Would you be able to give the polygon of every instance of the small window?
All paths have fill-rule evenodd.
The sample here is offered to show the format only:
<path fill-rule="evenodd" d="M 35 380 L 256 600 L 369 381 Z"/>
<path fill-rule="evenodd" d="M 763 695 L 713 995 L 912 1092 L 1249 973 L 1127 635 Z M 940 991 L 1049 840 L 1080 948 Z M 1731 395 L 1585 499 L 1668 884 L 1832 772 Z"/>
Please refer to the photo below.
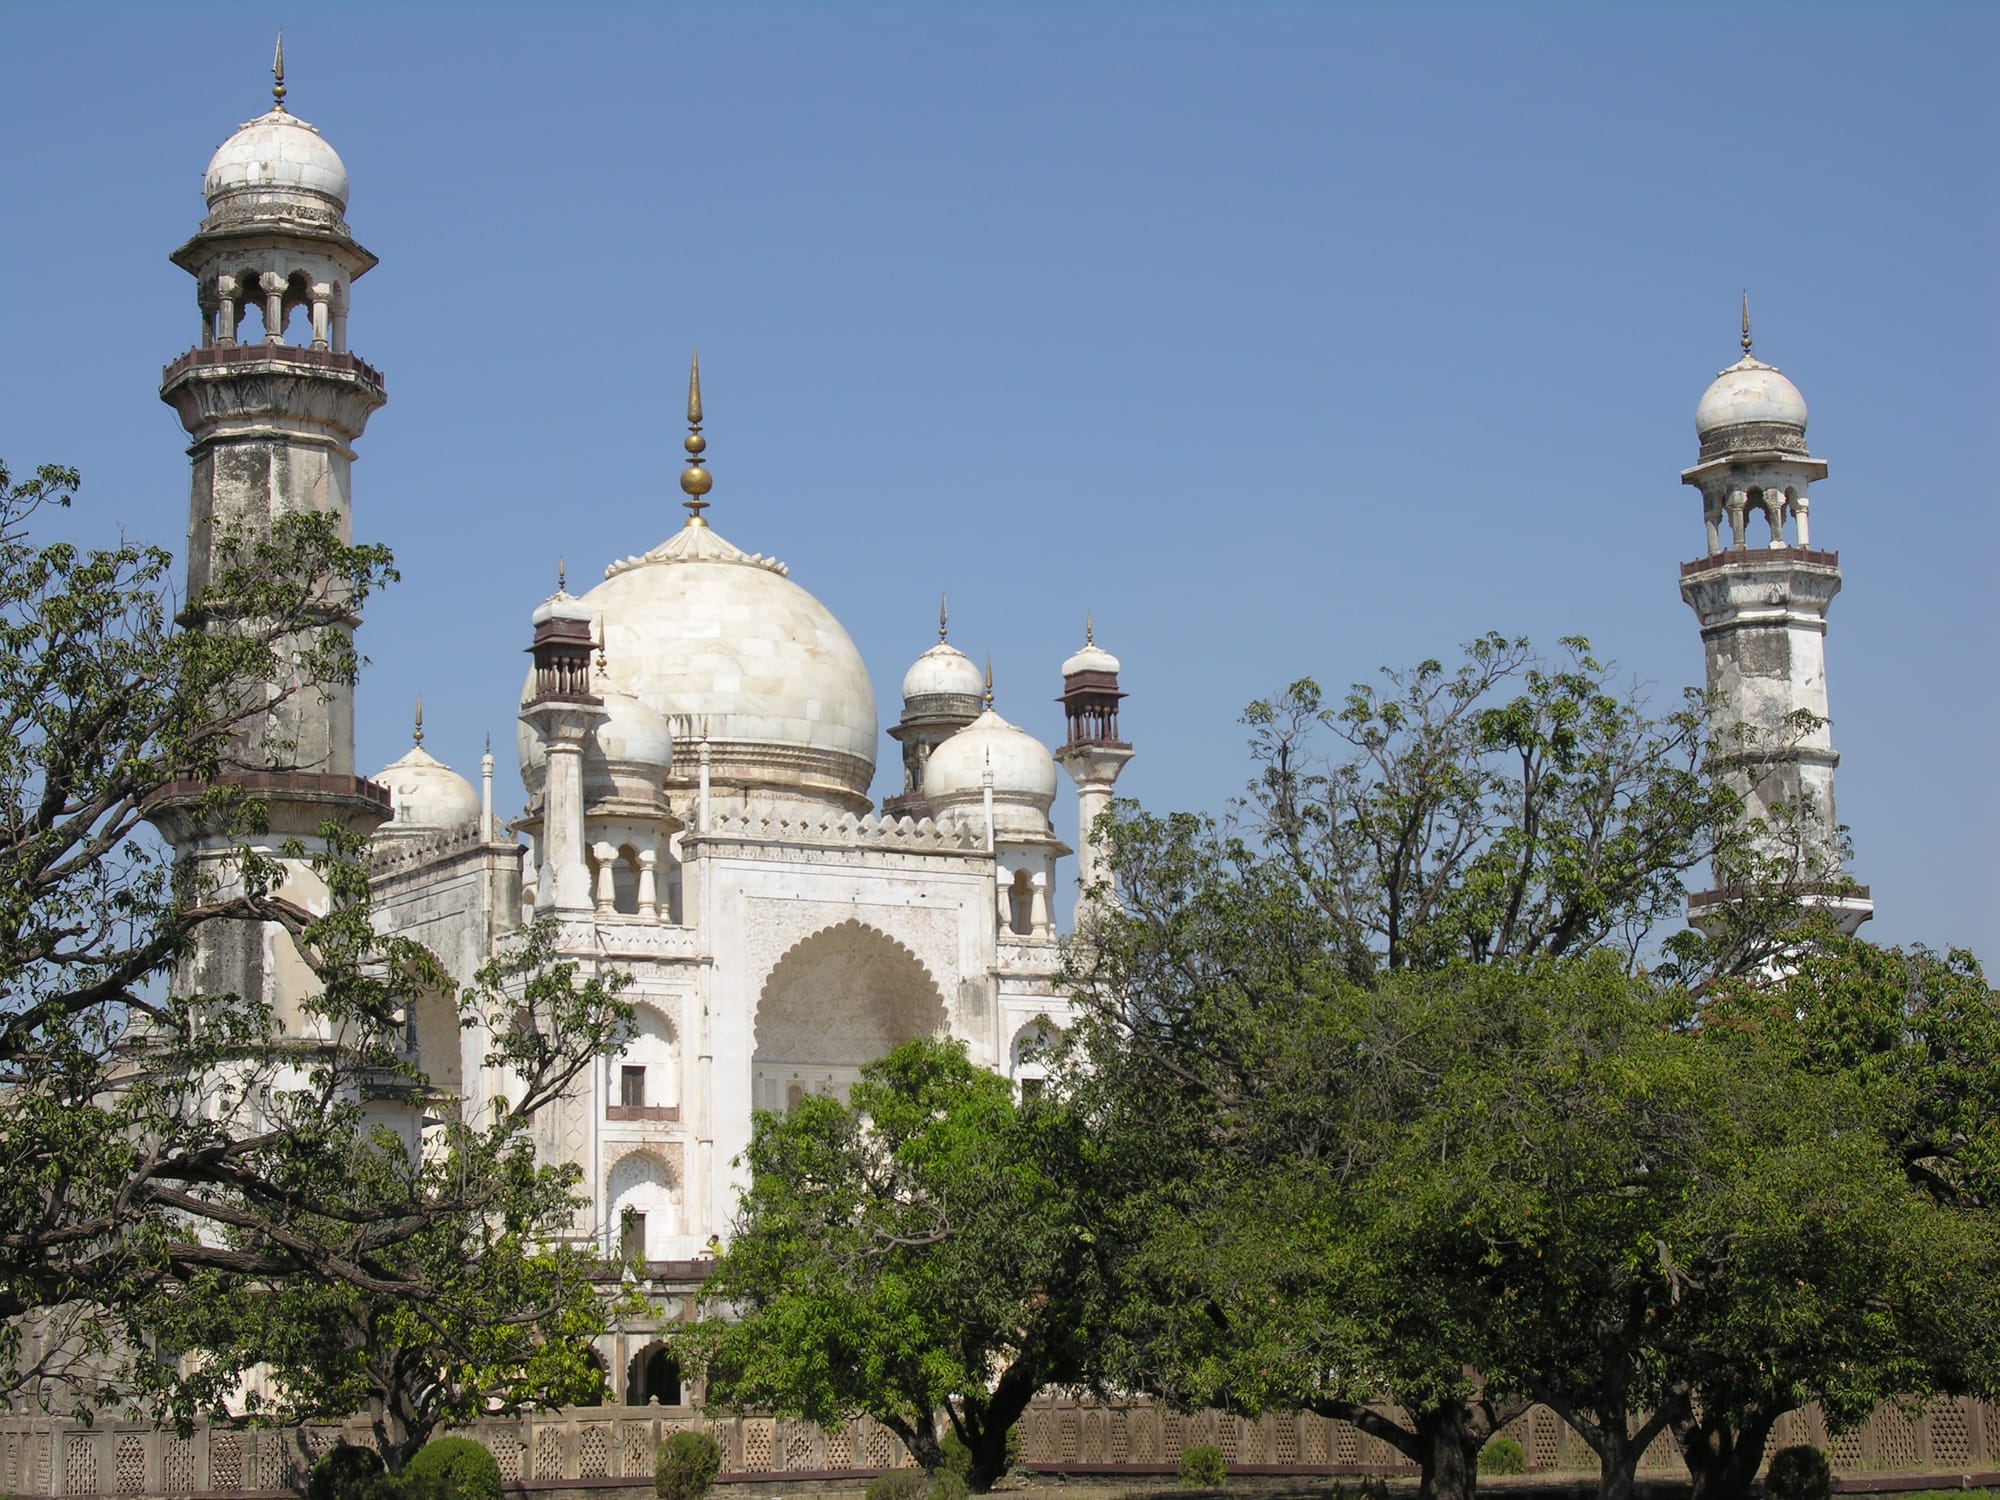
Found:
<path fill-rule="evenodd" d="M 626 1065 L 621 1068 L 620 1089 L 620 1105 L 626 1107 L 643 1107 L 645 1103 L 645 1066 Z"/>
<path fill-rule="evenodd" d="M 646 1214 L 628 1209 L 623 1211 L 621 1218 L 620 1259 L 626 1262 L 644 1262 L 646 1258 Z"/>
<path fill-rule="evenodd" d="M 794 1082 L 786 1087 L 786 1105 L 787 1111 L 796 1108 L 802 1101 L 804 1097 L 804 1090 L 801 1084 Z"/>

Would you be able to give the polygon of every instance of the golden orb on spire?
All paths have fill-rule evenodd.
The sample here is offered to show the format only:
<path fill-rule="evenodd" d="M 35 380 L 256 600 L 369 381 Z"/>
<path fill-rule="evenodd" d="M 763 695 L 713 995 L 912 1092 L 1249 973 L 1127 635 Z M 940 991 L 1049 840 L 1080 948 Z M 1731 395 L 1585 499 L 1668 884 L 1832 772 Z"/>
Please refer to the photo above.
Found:
<path fill-rule="evenodd" d="M 680 477 L 680 487 L 688 497 L 683 506 L 690 512 L 689 527 L 706 526 L 701 512 L 709 506 L 705 498 L 712 487 L 712 476 L 702 463 L 701 456 L 706 450 L 706 441 L 700 430 L 703 419 L 697 350 L 691 356 L 687 419 L 690 429 L 683 445 L 691 460 Z"/>

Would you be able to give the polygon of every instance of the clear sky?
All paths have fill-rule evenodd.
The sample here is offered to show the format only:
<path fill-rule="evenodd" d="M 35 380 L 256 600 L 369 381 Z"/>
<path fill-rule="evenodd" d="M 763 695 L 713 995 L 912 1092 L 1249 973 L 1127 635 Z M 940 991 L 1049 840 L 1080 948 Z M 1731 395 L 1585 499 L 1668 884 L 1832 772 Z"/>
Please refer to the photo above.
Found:
<path fill-rule="evenodd" d="M 1813 539 L 1843 558 L 1828 650 L 1840 799 L 1884 940 L 1967 944 L 2000 959 L 1994 484 L 1999 6 L 920 4 L 372 7 L 242 1 L 226 6 L 1 5 L 0 455 L 85 470 L 79 532 L 180 542 L 185 527 L 185 438 L 155 392 L 160 368 L 195 341 L 194 287 L 165 257 L 198 226 L 202 167 L 235 125 L 266 108 L 272 31 L 286 26 L 290 106 L 340 150 L 354 183 L 349 223 L 383 263 L 356 287 L 351 345 L 385 373 L 391 398 L 358 447 L 355 532 L 394 547 L 404 582 L 369 610 L 359 745 L 364 771 L 400 755 L 419 691 L 432 751 L 473 777 L 487 731 L 502 752 L 501 810 L 520 805 L 510 754 L 530 613 L 567 557 L 573 584 L 675 529 L 687 350 L 702 350 L 716 529 L 747 550 L 774 554 L 845 623 L 869 663 L 884 721 L 949 589 L 955 642 L 994 661 L 1001 713 L 1053 743 L 1059 666 L 1093 611 L 1100 642 L 1122 656 L 1133 761 L 1119 787 L 1156 808 L 1218 807 L 1245 779 L 1240 708 L 1305 673 L 1336 686 L 1495 629 L 1548 641 L 1579 632 L 1667 701 L 1702 668 L 1675 566 L 1703 551 L 1691 415 L 1706 382 L 1734 357 L 1738 290 L 1750 288 L 1758 349 L 1800 385 L 1830 478 L 1813 490 Z M 875 794 L 899 789 L 896 748 L 883 739 Z"/>

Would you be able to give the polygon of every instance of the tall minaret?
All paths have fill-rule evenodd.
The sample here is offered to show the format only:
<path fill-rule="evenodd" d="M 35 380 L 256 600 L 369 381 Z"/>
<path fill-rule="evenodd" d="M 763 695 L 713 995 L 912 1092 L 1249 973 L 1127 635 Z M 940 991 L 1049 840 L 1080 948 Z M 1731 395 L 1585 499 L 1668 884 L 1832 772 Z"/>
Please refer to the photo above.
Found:
<path fill-rule="evenodd" d="M 1681 476 L 1702 494 L 1708 555 L 1681 566 L 1681 591 L 1700 623 L 1718 732 L 1737 743 L 1723 754 L 1749 814 L 1774 829 L 1768 853 L 1831 873 L 1841 846 L 1832 785 L 1838 760 L 1829 735 L 1824 643 L 1828 609 L 1842 582 L 1837 553 L 1811 549 L 1808 486 L 1827 474 L 1827 463 L 1810 455 L 1806 445 L 1807 408 L 1797 388 L 1774 367 L 1753 357 L 1747 294 L 1742 308 L 1741 359 L 1718 376 L 1697 405 L 1698 462 Z M 1873 914 L 1865 890 L 1830 903 L 1850 933 Z M 1713 890 L 1691 898 L 1691 916 L 1729 894 Z"/>
<path fill-rule="evenodd" d="M 1079 811 L 1078 856 L 1079 899 L 1075 918 L 1081 926 L 1093 890 L 1105 875 L 1102 852 L 1092 834 L 1097 817 L 1109 807 L 1116 779 L 1135 752 L 1131 745 L 1119 739 L 1118 704 L 1126 695 L 1118 686 L 1119 661 L 1094 643 L 1094 626 L 1087 617 L 1085 645 L 1063 663 L 1064 692 L 1058 700 L 1065 708 L 1068 734 L 1056 757 L 1077 786 Z"/>
<path fill-rule="evenodd" d="M 214 154 L 204 179 L 207 213 L 197 233 L 171 257 L 195 278 L 200 319 L 198 345 L 167 366 L 160 391 L 191 437 L 192 474 L 187 557 L 187 595 L 198 600 L 216 569 L 226 534 L 257 538 L 285 515 L 316 512 L 332 516 L 343 539 L 349 535 L 351 445 L 386 398 L 381 376 L 345 348 L 350 285 L 378 262 L 353 239 L 344 218 L 349 184 L 342 161 L 316 130 L 288 112 L 280 38 L 271 110 L 241 126 Z M 352 688 L 342 683 L 300 686 L 290 681 L 266 684 L 268 708 L 240 730 L 227 776 L 268 812 L 269 846 L 297 836 L 310 854 L 321 826 L 330 818 L 364 832 L 388 817 L 388 792 L 355 774 Z M 207 993 L 238 993 L 280 1000 L 300 969 L 272 944 L 216 934 L 194 959 L 192 979 Z M 180 853 L 221 857 L 236 840 L 199 824 L 178 799 L 167 799 L 158 821 Z M 299 864 L 287 886 L 309 906 L 324 900 L 309 870 Z M 317 628 L 350 633 L 357 621 L 339 613 Z"/>

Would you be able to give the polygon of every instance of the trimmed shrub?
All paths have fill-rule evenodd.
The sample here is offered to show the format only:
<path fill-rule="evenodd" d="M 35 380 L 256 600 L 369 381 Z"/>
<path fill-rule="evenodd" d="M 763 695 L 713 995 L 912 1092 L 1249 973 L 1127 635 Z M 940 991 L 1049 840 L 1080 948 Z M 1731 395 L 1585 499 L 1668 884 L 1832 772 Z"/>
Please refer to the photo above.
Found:
<path fill-rule="evenodd" d="M 965 1477 L 948 1469 L 942 1469 L 931 1476 L 926 1500 L 969 1500 L 970 1490 Z"/>
<path fill-rule="evenodd" d="M 1478 1461 L 1478 1472 L 1483 1475 L 1523 1475 L 1527 1472 L 1526 1454 L 1521 1444 L 1512 1438 L 1496 1437 L 1488 1442 L 1481 1450 Z"/>
<path fill-rule="evenodd" d="M 1776 1500 L 1830 1500 L 1832 1493 L 1832 1475 L 1829 1461 L 1824 1453 L 1811 1445 L 1795 1445 L 1779 1450 L 1772 1458 L 1766 1476 L 1766 1490 Z"/>
<path fill-rule="evenodd" d="M 1211 1443 L 1185 1448 L 1180 1461 L 1180 1487 L 1187 1489 L 1217 1489 L 1224 1484 L 1229 1470 L 1221 1448 Z"/>
<path fill-rule="evenodd" d="M 707 1493 L 719 1470 L 721 1458 L 719 1444 L 706 1432 L 683 1430 L 672 1434 L 660 1444 L 656 1456 L 654 1487 L 659 1500 L 698 1500 Z"/>
<path fill-rule="evenodd" d="M 470 1438 L 446 1437 L 429 1441 L 407 1464 L 400 1479 L 408 1500 L 500 1500 L 500 1476 L 497 1462 L 484 1446 Z"/>
<path fill-rule="evenodd" d="M 350 1444 L 342 1440 L 313 1464 L 307 1483 L 307 1500 L 385 1500 L 394 1487 L 380 1456 L 375 1450 Z"/>
<path fill-rule="evenodd" d="M 865 1500 L 924 1500 L 927 1484 L 926 1476 L 921 1469 L 890 1469 L 869 1482 L 865 1491 Z"/>

